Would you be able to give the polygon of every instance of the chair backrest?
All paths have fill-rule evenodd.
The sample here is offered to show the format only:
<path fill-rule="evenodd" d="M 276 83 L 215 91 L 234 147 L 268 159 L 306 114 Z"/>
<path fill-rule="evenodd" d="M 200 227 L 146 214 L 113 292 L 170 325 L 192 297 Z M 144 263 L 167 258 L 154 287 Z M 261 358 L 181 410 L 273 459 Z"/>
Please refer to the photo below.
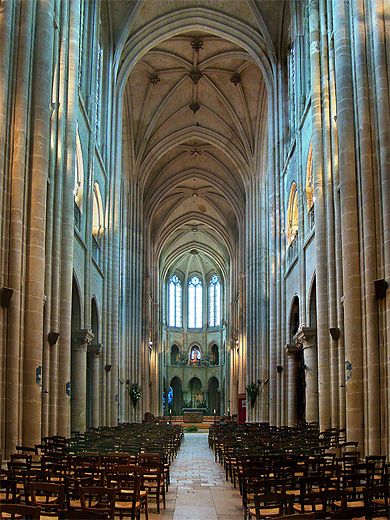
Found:
<path fill-rule="evenodd" d="M 48 482 L 30 482 L 29 485 L 32 505 L 40 507 L 47 512 L 55 512 L 64 507 L 65 486 L 63 484 L 59 484 Z"/>
<path fill-rule="evenodd" d="M 0 481 L 0 492 L 1 494 L 0 503 L 17 503 L 17 484 L 16 480 L 12 480 L 8 479 L 2 477 Z M 0 509 L 1 511 L 1 506 Z"/>
<path fill-rule="evenodd" d="M 161 458 L 160 454 L 156 453 L 139 453 L 138 456 L 138 461 L 140 464 L 144 462 L 161 462 Z"/>
<path fill-rule="evenodd" d="M 279 508 L 279 516 L 284 515 L 292 513 L 292 507 L 294 499 L 294 496 L 289 495 L 282 493 L 267 493 L 263 494 L 255 494 L 254 498 L 256 514 L 256 519 L 266 518 L 267 514 L 266 509 L 269 508 Z"/>
<path fill-rule="evenodd" d="M 10 518 L 15 518 L 26 520 L 40 520 L 40 513 L 41 509 L 39 506 L 35 506 L 20 504 L 15 504 L 1 503 L 1 513 L 6 513 L 12 516 Z"/>
<path fill-rule="evenodd" d="M 134 509 L 136 503 L 140 501 L 141 479 L 141 474 L 125 474 L 115 474 L 109 475 L 108 482 L 109 486 L 115 486 L 117 490 L 117 495 L 124 498 L 128 498 L 130 496 Z"/>
<path fill-rule="evenodd" d="M 80 494 L 81 508 L 86 511 L 97 512 L 97 513 L 102 512 L 108 513 L 109 517 L 114 520 L 116 488 L 96 486 L 90 486 L 86 487 L 80 486 L 79 490 Z"/>

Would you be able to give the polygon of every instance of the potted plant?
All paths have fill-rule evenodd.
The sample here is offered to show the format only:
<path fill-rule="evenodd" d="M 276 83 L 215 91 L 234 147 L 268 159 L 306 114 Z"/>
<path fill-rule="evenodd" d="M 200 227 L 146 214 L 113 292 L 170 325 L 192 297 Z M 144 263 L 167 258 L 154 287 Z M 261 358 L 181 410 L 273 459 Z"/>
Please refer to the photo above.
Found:
<path fill-rule="evenodd" d="M 251 408 L 254 408 L 258 394 L 259 394 L 259 387 L 258 385 L 254 383 L 250 383 L 246 388 L 247 394 L 248 394 L 251 406 Z"/>
<path fill-rule="evenodd" d="M 126 383 L 127 390 L 129 394 L 129 396 L 135 411 L 138 402 L 140 399 L 142 394 L 142 390 L 138 383 L 132 383 L 128 380 Z"/>

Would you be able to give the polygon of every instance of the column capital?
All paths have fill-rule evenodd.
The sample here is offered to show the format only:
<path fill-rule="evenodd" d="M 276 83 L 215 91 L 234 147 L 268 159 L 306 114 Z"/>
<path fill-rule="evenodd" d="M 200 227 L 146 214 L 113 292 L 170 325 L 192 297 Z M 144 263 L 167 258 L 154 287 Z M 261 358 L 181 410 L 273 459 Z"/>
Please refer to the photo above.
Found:
<path fill-rule="evenodd" d="M 316 346 L 317 342 L 317 329 L 315 328 L 301 326 L 298 330 L 294 337 L 294 341 L 298 344 L 301 344 L 303 349 L 311 347 Z"/>
<path fill-rule="evenodd" d="M 87 349 L 88 353 L 89 353 L 98 357 L 100 357 L 102 353 L 103 349 L 103 344 L 99 343 L 100 344 L 88 344 Z"/>
<path fill-rule="evenodd" d="M 92 331 L 92 329 L 88 328 L 87 329 L 83 329 L 74 331 L 72 331 L 72 342 L 73 346 L 83 346 L 87 347 L 87 346 L 91 345 L 94 335 Z"/>
<path fill-rule="evenodd" d="M 291 344 L 286 344 L 284 348 L 287 355 L 287 356 L 292 357 L 293 357 L 301 350 L 300 345 L 299 345 L 296 343 L 289 343 Z"/>

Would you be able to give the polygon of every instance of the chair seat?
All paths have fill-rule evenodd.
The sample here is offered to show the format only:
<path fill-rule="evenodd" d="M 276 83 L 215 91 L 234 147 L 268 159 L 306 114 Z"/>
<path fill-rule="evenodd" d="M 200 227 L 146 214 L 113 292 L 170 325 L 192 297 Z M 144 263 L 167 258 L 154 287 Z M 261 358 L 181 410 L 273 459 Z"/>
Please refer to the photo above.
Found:
<path fill-rule="evenodd" d="M 71 509 L 81 509 L 81 503 L 80 499 L 73 499 L 69 501 L 69 505 Z"/>
<path fill-rule="evenodd" d="M 115 501 L 115 509 L 119 510 L 122 509 L 131 509 L 133 508 L 133 504 L 132 501 L 128 500 L 130 501 Z M 137 510 L 140 506 L 140 502 L 136 502 L 135 505 L 135 506 Z"/>
<path fill-rule="evenodd" d="M 57 502 L 57 497 L 48 497 L 48 499 L 45 497 L 36 496 L 36 505 L 40 506 L 42 504 L 53 504 Z"/>
<path fill-rule="evenodd" d="M 347 508 L 349 509 L 351 508 L 364 507 L 364 503 L 365 502 L 357 500 L 359 501 L 347 501 Z M 341 509 L 342 505 L 342 502 L 340 501 L 334 501 L 334 505 L 339 508 Z"/>
<path fill-rule="evenodd" d="M 278 507 L 274 507 L 276 508 L 270 508 L 260 509 L 260 512 L 261 516 L 267 517 L 274 516 L 280 516 L 280 508 Z M 256 516 L 256 512 L 255 508 L 250 508 L 250 513 L 254 518 L 258 518 Z"/>

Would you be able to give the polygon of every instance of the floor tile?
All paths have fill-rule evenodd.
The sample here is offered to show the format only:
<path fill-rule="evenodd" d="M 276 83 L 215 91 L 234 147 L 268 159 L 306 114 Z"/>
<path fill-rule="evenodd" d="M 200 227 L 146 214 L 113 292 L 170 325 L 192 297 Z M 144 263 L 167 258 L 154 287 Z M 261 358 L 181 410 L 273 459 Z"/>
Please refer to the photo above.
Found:
<path fill-rule="evenodd" d="M 156 509 L 150 508 L 149 513 L 149 520 L 235 520 L 243 517 L 242 508 L 242 502 L 239 490 L 234 488 L 230 482 L 226 482 L 225 473 L 221 465 L 215 461 L 214 452 L 208 448 L 208 434 L 203 432 L 185 434 L 185 439 L 179 452 L 171 467 L 171 483 L 166 498 L 167 510 L 161 509 L 158 515 Z"/>

